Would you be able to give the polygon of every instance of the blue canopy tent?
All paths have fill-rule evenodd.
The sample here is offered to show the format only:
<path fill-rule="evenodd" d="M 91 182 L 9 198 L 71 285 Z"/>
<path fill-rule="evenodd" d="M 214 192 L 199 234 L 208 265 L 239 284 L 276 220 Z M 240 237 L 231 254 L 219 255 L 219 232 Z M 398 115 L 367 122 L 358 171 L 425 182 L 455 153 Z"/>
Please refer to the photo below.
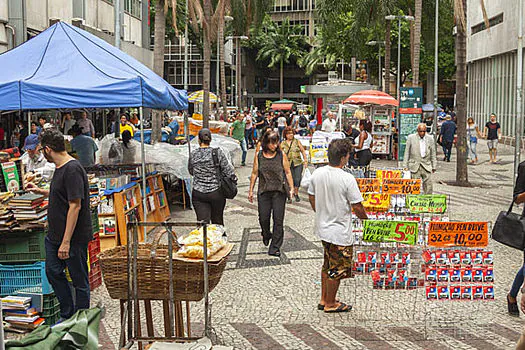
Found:
<path fill-rule="evenodd" d="M 64 22 L 58 22 L 31 40 L 1 55 L 0 62 L 2 69 L 0 76 L 0 110 L 23 110 L 75 108 L 145 107 L 154 109 L 183 110 L 187 109 L 188 104 L 186 91 L 175 89 L 155 73 L 138 61 L 99 38 L 85 31 Z"/>

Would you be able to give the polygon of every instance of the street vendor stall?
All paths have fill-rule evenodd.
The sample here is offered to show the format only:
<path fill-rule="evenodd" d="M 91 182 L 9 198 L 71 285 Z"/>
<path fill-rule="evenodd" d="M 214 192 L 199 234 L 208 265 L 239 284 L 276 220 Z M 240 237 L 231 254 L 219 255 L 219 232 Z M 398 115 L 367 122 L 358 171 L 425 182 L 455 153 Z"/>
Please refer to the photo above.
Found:
<path fill-rule="evenodd" d="M 135 107 L 139 108 L 141 134 L 144 136 L 143 107 L 162 110 L 186 110 L 188 105 L 186 91 L 176 90 L 160 77 L 139 62 L 102 40 L 80 29 L 63 22 L 58 22 L 31 40 L 0 56 L 0 64 L 2 71 L 0 78 L 0 110 L 32 110 L 72 108 L 104 108 Z M 142 234 L 137 232 L 139 225 L 144 234 L 149 227 L 162 225 L 142 225 L 137 220 L 147 220 L 148 212 L 147 188 L 158 190 L 153 178 L 149 179 L 146 167 L 144 137 L 142 135 L 140 151 L 141 157 L 140 172 L 141 182 L 132 182 L 122 186 L 122 212 L 139 212 L 123 224 L 133 229 L 135 234 L 127 233 L 127 251 L 130 255 L 122 257 L 128 266 L 134 265 L 128 271 L 128 282 L 133 274 L 135 281 L 141 272 L 137 270 L 137 247 Z M 142 341 L 140 333 L 137 329 L 139 321 L 137 314 L 132 315 L 133 306 L 137 307 L 137 284 L 128 285 L 126 298 L 120 302 L 127 304 L 127 320 L 135 325 L 134 332 L 128 332 L 126 341 Z M 203 260 L 195 265 L 203 270 L 202 279 L 205 303 L 205 331 L 209 336 L 208 281 L 208 266 L 205 248 Z M 36 278 L 31 279 L 31 283 L 37 283 L 43 292 L 49 292 L 50 286 L 45 277 L 45 265 L 41 260 L 36 267 L 36 275 L 40 276 L 41 282 L 35 282 Z M 168 298 L 170 313 L 166 327 L 172 327 L 175 321 L 173 312 L 175 297 L 171 287 Z M 23 206 L 27 203 L 37 205 L 42 198 L 27 197 L 15 197 Z M 171 262 L 167 279 L 170 280 L 174 277 Z M 25 280 L 15 286 L 33 287 Z M 20 265 L 9 267 L 14 270 L 21 270 Z M 100 271 L 99 262 L 91 267 Z M 100 245 L 93 249 L 100 251 Z M 159 260 L 158 264 L 165 262 Z"/>
<path fill-rule="evenodd" d="M 188 102 L 195 104 L 194 114 L 193 114 L 192 118 L 196 120 L 202 120 L 203 116 L 202 116 L 204 97 L 204 90 L 198 90 L 188 95 Z M 209 99 L 210 107 L 215 104 L 218 104 L 220 100 L 218 96 L 215 93 L 211 92 L 209 94 Z"/>
<path fill-rule="evenodd" d="M 366 118 L 370 120 L 372 124 L 372 134 L 373 140 L 372 153 L 376 155 L 392 155 L 392 123 L 391 116 L 394 107 L 398 106 L 398 101 L 391 96 L 381 91 L 371 90 L 366 90 L 355 93 L 343 101 L 344 104 L 355 105 L 361 106 L 361 117 L 358 116 L 357 119 L 361 119 Z M 340 107 L 340 112 L 343 110 Z"/>

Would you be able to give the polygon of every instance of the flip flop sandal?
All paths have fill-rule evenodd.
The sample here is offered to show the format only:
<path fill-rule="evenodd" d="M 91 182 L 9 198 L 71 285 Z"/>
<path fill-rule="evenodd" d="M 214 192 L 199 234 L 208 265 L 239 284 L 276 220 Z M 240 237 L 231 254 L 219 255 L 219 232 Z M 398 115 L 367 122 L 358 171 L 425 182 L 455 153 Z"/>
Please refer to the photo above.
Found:
<path fill-rule="evenodd" d="M 340 303 L 340 304 L 336 309 L 332 310 L 324 310 L 325 313 L 334 313 L 349 312 L 352 308 L 352 306 L 344 303 Z"/>
<path fill-rule="evenodd" d="M 325 306 L 319 303 L 317 306 L 317 308 L 318 310 L 323 311 L 325 307 Z M 336 300 L 336 302 L 339 302 L 339 300 Z"/>

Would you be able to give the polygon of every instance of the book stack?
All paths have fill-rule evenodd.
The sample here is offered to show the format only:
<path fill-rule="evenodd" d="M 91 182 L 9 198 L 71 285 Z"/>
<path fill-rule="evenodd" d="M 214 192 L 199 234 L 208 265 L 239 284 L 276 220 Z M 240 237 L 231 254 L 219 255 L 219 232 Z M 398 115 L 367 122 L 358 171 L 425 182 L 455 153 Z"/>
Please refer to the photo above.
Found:
<path fill-rule="evenodd" d="M 23 195 L 15 197 L 9 201 L 9 207 L 12 211 L 16 220 L 21 227 L 42 226 L 46 223 L 47 217 L 47 211 L 48 203 L 44 196 L 31 193 L 27 193 Z"/>
<path fill-rule="evenodd" d="M 4 192 L 0 194 L 0 230 L 10 230 L 17 226 L 17 223 L 14 218 L 12 211 L 9 209 L 7 204 L 14 195 L 12 192 Z"/>
<path fill-rule="evenodd" d="M 89 187 L 90 199 L 90 207 L 93 208 L 99 207 L 98 206 L 100 202 L 99 187 L 99 179 L 93 174 L 88 174 Z"/>
<path fill-rule="evenodd" d="M 21 333 L 30 332 L 39 326 L 44 323 L 44 319 L 40 317 L 40 315 L 35 308 L 31 308 L 31 297 L 13 296 L 9 296 L 2 298 L 2 310 L 4 319 L 7 323 L 6 329 L 14 332 Z"/>

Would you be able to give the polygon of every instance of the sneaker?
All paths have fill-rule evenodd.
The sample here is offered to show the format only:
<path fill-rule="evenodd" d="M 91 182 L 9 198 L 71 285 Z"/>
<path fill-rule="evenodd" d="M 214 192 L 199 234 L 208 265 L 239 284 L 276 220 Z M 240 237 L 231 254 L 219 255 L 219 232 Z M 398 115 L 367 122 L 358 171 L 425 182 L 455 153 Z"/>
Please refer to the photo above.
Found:
<path fill-rule="evenodd" d="M 288 204 L 291 204 L 292 203 L 292 199 L 290 198 L 288 198 L 287 201 Z"/>
<path fill-rule="evenodd" d="M 519 317 L 519 310 L 517 302 L 514 303 L 510 302 L 509 297 L 509 295 L 507 295 L 507 301 L 508 311 L 509 315 L 517 317 Z"/>
<path fill-rule="evenodd" d="M 243 162 L 242 161 L 241 166 L 246 166 L 245 162 Z"/>
<path fill-rule="evenodd" d="M 296 202 L 300 202 L 301 200 L 299 196 L 297 195 L 295 195 L 295 200 Z"/>

